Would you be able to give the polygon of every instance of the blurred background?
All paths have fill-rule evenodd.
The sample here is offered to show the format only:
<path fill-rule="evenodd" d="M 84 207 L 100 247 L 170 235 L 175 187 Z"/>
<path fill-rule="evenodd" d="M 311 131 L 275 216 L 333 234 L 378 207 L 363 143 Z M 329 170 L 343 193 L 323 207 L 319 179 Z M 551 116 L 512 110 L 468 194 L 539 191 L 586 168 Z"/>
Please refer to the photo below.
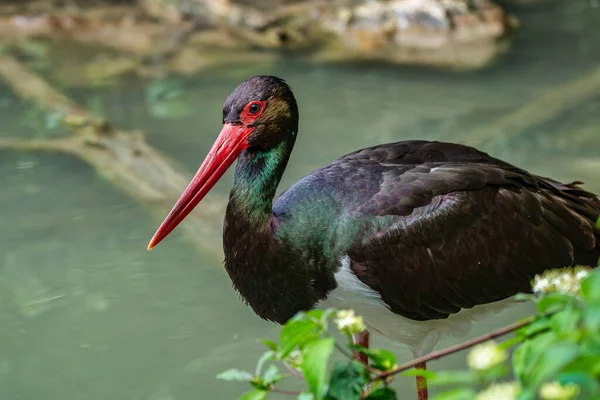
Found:
<path fill-rule="evenodd" d="M 182 228 L 150 254 L 145 245 L 205 155 L 220 129 L 222 103 L 238 83 L 255 74 L 273 74 L 285 78 L 294 90 L 300 105 L 300 135 L 280 189 L 351 150 L 385 142 L 417 138 L 467 143 L 532 172 L 564 181 L 581 180 L 589 191 L 600 193 L 600 2 L 596 0 L 350 0 L 328 1 L 298 0 L 97 0 L 0 0 L 0 391 L 0 399 L 156 400 L 235 399 L 246 386 L 215 380 L 216 373 L 232 367 L 252 368 L 264 348 L 255 339 L 277 337 L 278 327 L 260 320 L 239 299 L 222 267 L 221 219 L 231 181 L 231 171 Z M 521 306 L 477 326 L 471 337 L 504 325 L 529 312 Z M 432 369 L 463 366 L 464 353 L 429 364 Z M 409 351 L 375 336 L 374 345 L 391 347 L 403 361 L 410 359 Z M 399 393 L 414 396 L 413 378 L 397 378 Z M 450 338 L 439 344 L 438 349 L 458 341 Z"/>

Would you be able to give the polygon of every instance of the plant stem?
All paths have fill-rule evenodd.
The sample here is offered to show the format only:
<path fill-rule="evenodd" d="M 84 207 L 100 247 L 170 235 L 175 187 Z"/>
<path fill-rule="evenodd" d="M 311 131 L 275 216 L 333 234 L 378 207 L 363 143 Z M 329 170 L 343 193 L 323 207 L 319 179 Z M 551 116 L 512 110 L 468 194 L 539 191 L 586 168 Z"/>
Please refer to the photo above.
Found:
<path fill-rule="evenodd" d="M 411 369 L 422 363 L 432 361 L 463 350 L 497 337 L 499 337 L 512 332 L 533 322 L 536 318 L 536 316 L 532 316 L 525 319 L 488 333 L 464 342 L 438 351 L 433 352 L 425 356 L 420 357 L 401 365 L 394 369 L 378 375 L 371 379 L 370 383 L 378 381 L 397 374 L 404 371 Z"/>
<path fill-rule="evenodd" d="M 292 366 L 284 362 L 283 365 L 287 368 L 291 375 L 301 380 L 303 380 L 305 379 L 302 373 Z"/>
<path fill-rule="evenodd" d="M 293 396 L 297 396 L 301 394 L 301 392 L 289 390 L 280 389 L 275 387 L 274 385 L 270 385 L 269 388 L 270 391 L 276 393 Z"/>
<path fill-rule="evenodd" d="M 346 333 L 345 334 L 346 338 L 351 349 L 352 353 L 352 357 L 356 357 L 357 353 L 357 352 L 354 346 L 355 344 L 352 334 Z"/>

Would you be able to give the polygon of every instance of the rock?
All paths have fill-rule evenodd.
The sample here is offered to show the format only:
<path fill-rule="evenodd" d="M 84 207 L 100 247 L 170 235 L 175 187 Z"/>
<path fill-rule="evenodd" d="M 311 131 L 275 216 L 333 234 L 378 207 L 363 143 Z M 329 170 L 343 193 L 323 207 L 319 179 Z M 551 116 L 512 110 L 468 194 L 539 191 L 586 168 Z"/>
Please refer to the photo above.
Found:
<path fill-rule="evenodd" d="M 211 18 L 215 16 L 224 16 L 231 8 L 230 0 L 138 0 L 138 4 L 144 11 L 148 15 L 163 21 L 173 23 L 179 23 L 190 17 L 199 18 Z"/>
<path fill-rule="evenodd" d="M 506 49 L 506 43 L 502 41 L 514 24 L 499 6 L 488 0 L 394 0 L 390 1 L 368 1 L 353 7 L 344 7 L 324 13 L 320 18 L 322 29 L 330 30 L 338 36 L 347 55 L 349 51 L 359 58 L 378 59 L 392 62 L 441 65 L 461 67 L 477 67 L 485 65 Z"/>
<path fill-rule="evenodd" d="M 252 47 L 263 42 L 265 48 L 278 47 L 289 50 L 310 49 L 314 50 L 321 49 L 316 58 L 338 60 L 367 59 L 404 64 L 420 64 L 469 68 L 484 66 L 508 48 L 507 35 L 515 25 L 515 20 L 506 15 L 501 7 L 489 0 L 342 0 L 325 2 L 313 0 L 268 0 L 261 2 L 245 0 L 187 0 L 196 4 L 196 9 L 205 11 L 212 21 L 226 24 L 232 27 L 259 32 L 263 37 L 253 37 Z M 240 36 L 251 37 L 247 31 Z"/>
<path fill-rule="evenodd" d="M 180 9 L 178 2 L 174 1 L 150 0 L 139 0 L 139 5 L 147 15 L 158 19 L 162 21 L 173 23 L 179 23 L 183 21 L 183 13 Z"/>

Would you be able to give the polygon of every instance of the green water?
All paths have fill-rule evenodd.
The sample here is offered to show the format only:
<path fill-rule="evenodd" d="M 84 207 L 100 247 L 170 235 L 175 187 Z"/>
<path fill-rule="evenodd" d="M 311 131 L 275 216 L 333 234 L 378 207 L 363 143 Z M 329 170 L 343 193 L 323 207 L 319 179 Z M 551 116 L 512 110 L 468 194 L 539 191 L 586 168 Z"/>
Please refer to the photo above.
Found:
<path fill-rule="evenodd" d="M 156 400 L 233 399 L 246 387 L 215 380 L 216 373 L 231 367 L 251 368 L 263 349 L 254 339 L 275 336 L 278 328 L 257 318 L 238 298 L 214 254 L 199 254 L 177 233 L 149 254 L 144 247 L 159 223 L 133 200 L 115 189 L 88 166 L 68 156 L 1 151 L 0 157 L 0 399 Z M 517 9 L 523 25 L 512 50 L 497 66 L 474 73 L 452 73 L 419 69 L 367 66 L 317 66 L 287 59 L 269 68 L 231 67 L 176 81 L 193 113 L 178 119 L 159 119 L 146 100 L 151 82 L 132 78 L 116 88 L 69 91 L 71 97 L 102 110 L 109 120 L 119 127 L 143 129 L 152 145 L 175 158 L 191 172 L 197 168 L 219 130 L 222 104 L 231 89 L 248 76 L 268 73 L 285 77 L 295 90 L 301 109 L 300 136 L 282 185 L 286 186 L 348 151 L 382 142 L 416 138 L 474 143 L 492 154 L 536 173 L 560 179 L 585 181 L 587 189 L 600 193 L 600 171 L 593 168 L 600 156 L 600 127 L 600 95 L 542 124 L 512 137 L 494 136 L 482 141 L 468 133 L 528 103 L 539 95 L 600 65 L 600 9 L 587 2 L 568 5 L 553 1 L 543 13 L 534 8 Z M 20 101 L 4 86 L 0 86 L 0 137 L 53 135 L 28 104 Z M 513 321 L 528 309 L 515 309 L 475 327 L 472 336 Z M 433 363 L 431 368 L 453 368 L 463 364 L 464 353 Z M 404 348 L 376 337 L 374 343 L 392 347 L 405 360 L 410 356 Z M 215 189 L 218 195 L 226 196 L 232 179 L 229 173 Z M 413 380 L 398 379 L 399 392 L 413 394 Z M 458 341 L 451 338 L 440 343 L 439 347 Z M 213 232 L 219 244 L 220 231 Z"/>

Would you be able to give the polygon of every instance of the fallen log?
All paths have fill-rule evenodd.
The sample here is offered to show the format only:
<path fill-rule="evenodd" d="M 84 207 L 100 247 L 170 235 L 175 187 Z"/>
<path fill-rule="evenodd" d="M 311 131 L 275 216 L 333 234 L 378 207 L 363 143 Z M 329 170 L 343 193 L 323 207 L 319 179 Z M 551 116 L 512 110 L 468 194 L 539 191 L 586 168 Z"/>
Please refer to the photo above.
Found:
<path fill-rule="evenodd" d="M 37 75 L 10 56 L 2 55 L 0 59 L 0 75 L 13 89 L 17 94 L 50 112 L 59 114 L 64 125 L 72 134 L 66 137 L 55 139 L 31 139 L 9 138 L 0 140 L 0 149 L 35 151 L 57 151 L 73 155 L 90 164 L 103 177 L 122 191 L 136 200 L 159 218 L 164 217 L 177 199 L 189 180 L 190 175 L 175 167 L 175 162 L 153 148 L 145 141 L 143 133 L 139 131 L 124 131 L 117 129 L 101 118 L 93 116 L 82 107 L 55 90 Z M 189 222 L 182 225 L 186 231 L 186 237 L 190 239 L 206 254 L 221 257 L 221 239 L 220 228 L 226 199 L 208 195 L 199 209 L 190 215 Z"/>
<path fill-rule="evenodd" d="M 525 132 L 532 127 L 548 122 L 565 112 L 575 107 L 583 102 L 600 94 L 600 67 L 594 69 L 586 74 L 553 89 L 532 100 L 516 110 L 495 120 L 489 121 L 465 134 L 465 141 L 472 145 L 488 142 L 497 136 L 507 141 Z"/>

